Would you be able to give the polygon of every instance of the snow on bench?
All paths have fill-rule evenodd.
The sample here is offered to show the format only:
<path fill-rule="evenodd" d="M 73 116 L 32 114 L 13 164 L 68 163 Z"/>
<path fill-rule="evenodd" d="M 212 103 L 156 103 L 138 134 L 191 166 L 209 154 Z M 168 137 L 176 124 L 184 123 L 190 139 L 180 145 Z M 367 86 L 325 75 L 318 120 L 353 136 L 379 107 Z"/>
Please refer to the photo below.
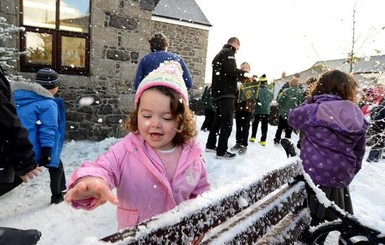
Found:
<path fill-rule="evenodd" d="M 100 240 L 116 244 L 187 244 L 203 234 L 205 239 L 199 244 L 222 244 L 232 241 L 239 244 L 292 244 L 310 224 L 310 216 L 309 209 L 304 205 L 306 197 L 305 182 L 294 180 L 297 176 L 302 175 L 302 168 L 298 160 L 280 168 L 267 173 L 261 178 L 249 178 L 238 183 L 234 183 L 222 191 L 207 192 L 195 199 L 183 202 L 175 208 L 135 226 L 106 237 Z"/>

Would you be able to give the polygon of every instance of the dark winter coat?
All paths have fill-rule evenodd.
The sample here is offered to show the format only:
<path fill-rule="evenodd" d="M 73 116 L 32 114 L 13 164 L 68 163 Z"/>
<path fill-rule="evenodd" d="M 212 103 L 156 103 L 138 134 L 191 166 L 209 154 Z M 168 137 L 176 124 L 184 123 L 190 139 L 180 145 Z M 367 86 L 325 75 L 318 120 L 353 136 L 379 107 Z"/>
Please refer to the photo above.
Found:
<path fill-rule="evenodd" d="M 278 108 L 279 116 L 286 117 L 291 109 L 298 107 L 299 105 L 303 103 L 304 99 L 304 94 L 302 89 L 298 87 L 290 87 L 286 89 L 280 94 L 279 95 L 277 100 L 278 104 Z"/>
<path fill-rule="evenodd" d="M 261 84 L 258 91 L 258 95 L 256 104 L 254 112 L 254 114 L 270 115 L 270 104 L 274 96 L 273 92 L 270 90 L 266 84 Z"/>
<path fill-rule="evenodd" d="M 23 126 L 17 114 L 16 109 L 13 103 L 13 98 L 9 83 L 0 67 L 0 183 L 8 183 L 13 182 L 14 175 L 23 176 L 37 167 L 34 158 L 35 155 L 32 149 L 32 145 L 28 139 L 28 132 Z"/>
<path fill-rule="evenodd" d="M 372 146 L 374 149 L 383 147 L 385 139 L 384 132 L 385 134 L 385 102 L 382 102 L 382 103 L 374 108 L 371 113 L 370 118 L 370 125 L 367 133 L 368 139 L 367 145 Z"/>
<path fill-rule="evenodd" d="M 235 53 L 236 49 L 227 43 L 218 54 L 214 58 L 212 62 L 213 73 L 212 74 L 212 95 L 214 100 L 218 100 L 228 98 L 235 98 L 237 89 L 237 78 L 243 77 L 246 72 L 242 70 L 237 68 L 235 57 Z"/>
<path fill-rule="evenodd" d="M 202 94 L 202 99 L 204 106 L 205 110 L 206 109 L 212 110 L 213 108 L 213 99 L 211 93 L 212 93 L 212 89 L 211 86 L 205 86 L 204 90 Z"/>
<path fill-rule="evenodd" d="M 136 90 L 140 83 L 149 73 L 158 68 L 160 64 L 166 61 L 177 61 L 181 65 L 183 72 L 182 76 L 188 89 L 192 87 L 192 78 L 189 70 L 186 64 L 182 58 L 178 55 L 167 51 L 160 50 L 158 51 L 152 52 L 146 55 L 141 59 L 137 68 L 136 76 L 134 84 Z"/>
<path fill-rule="evenodd" d="M 36 154 L 36 160 L 39 164 L 42 147 L 48 147 L 52 148 L 51 161 L 46 167 L 58 167 L 61 153 L 65 138 L 65 111 L 63 98 L 54 98 L 50 92 L 37 83 L 23 82 L 16 82 L 12 84 L 14 91 L 15 101 L 17 108 L 17 112 L 23 124 L 27 129 L 29 133 L 29 138 L 33 145 L 33 148 Z"/>
<path fill-rule="evenodd" d="M 300 154 L 305 172 L 309 174 L 315 184 L 327 187 L 336 188 L 344 188 L 348 186 L 357 172 L 360 170 L 365 152 L 365 135 L 368 124 L 364 118 L 362 112 L 355 104 L 336 95 L 322 95 L 315 96 L 313 101 L 309 100 L 307 104 L 304 104 L 297 108 L 290 110 L 288 118 L 288 124 L 295 129 L 299 129 L 303 133 L 303 137 L 301 141 L 301 152 Z"/>

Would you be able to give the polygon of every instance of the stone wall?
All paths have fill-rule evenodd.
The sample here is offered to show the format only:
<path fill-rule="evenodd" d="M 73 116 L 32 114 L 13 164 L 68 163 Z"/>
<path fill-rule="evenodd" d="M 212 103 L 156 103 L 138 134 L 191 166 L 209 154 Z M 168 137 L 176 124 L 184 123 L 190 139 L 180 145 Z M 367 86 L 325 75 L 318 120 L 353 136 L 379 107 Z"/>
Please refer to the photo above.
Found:
<path fill-rule="evenodd" d="M 194 82 L 193 89 L 198 89 L 204 85 L 205 72 L 206 58 L 207 49 L 208 31 L 195 28 L 191 27 L 180 26 L 163 22 L 154 21 L 154 31 L 161 31 L 167 35 L 171 41 L 171 45 L 168 51 L 174 52 L 180 55 L 184 60 L 188 66 L 193 77 Z"/>
<path fill-rule="evenodd" d="M 155 31 L 161 31 L 168 35 L 172 43 L 169 51 L 180 54 L 189 66 L 193 77 L 194 87 L 189 93 L 193 96 L 200 93 L 204 80 L 208 35 L 208 31 L 190 27 L 167 24 L 151 20 L 152 12 L 141 9 L 137 0 L 92 0 L 90 36 L 90 76 L 79 76 L 63 75 L 59 93 L 66 103 L 67 123 L 67 140 L 78 140 L 85 139 L 98 141 L 108 137 L 123 137 L 127 132 L 122 129 L 121 124 L 134 109 L 134 96 L 133 85 L 138 61 L 149 52 L 148 37 Z M 19 24 L 19 14 L 17 1 L 11 0 L 0 0 L 0 16 L 6 17 L 9 23 Z M 8 72 L 20 75 L 33 81 L 34 73 L 21 73 L 16 63 L 15 69 Z M 12 45 L 18 46 L 18 35 L 15 35 L 15 41 Z M 93 103 L 81 103 L 90 99 Z"/>

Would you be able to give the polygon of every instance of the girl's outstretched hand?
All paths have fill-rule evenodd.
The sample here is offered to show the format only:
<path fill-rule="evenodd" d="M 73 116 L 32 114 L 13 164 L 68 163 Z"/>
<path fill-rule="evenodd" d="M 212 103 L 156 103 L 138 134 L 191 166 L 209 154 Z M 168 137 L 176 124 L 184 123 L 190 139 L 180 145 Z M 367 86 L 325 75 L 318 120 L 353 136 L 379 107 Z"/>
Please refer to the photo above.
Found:
<path fill-rule="evenodd" d="M 112 192 L 104 180 L 98 177 L 84 177 L 77 182 L 75 186 L 68 190 L 65 199 L 66 203 L 70 203 L 77 208 L 93 209 L 107 202 L 108 201 L 115 205 L 118 204 L 118 200 L 116 196 L 112 194 Z"/>

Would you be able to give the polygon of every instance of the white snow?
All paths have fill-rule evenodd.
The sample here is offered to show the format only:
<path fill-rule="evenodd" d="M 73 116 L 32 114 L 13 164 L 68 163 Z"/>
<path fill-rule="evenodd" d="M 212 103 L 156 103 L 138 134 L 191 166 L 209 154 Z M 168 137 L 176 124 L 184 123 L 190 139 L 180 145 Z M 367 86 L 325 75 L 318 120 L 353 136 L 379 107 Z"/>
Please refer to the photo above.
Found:
<path fill-rule="evenodd" d="M 4 195 L 0 199 L 0 226 L 6 226 L 24 229 L 35 228 L 40 230 L 42 234 L 39 245 L 95 244 L 96 241 L 117 231 L 116 207 L 108 203 L 92 211 L 77 210 L 64 203 L 56 205 L 50 205 L 49 173 L 46 169 L 40 176 Z M 271 170 L 285 165 L 298 158 L 287 159 L 284 151 L 281 147 L 273 145 L 273 138 L 277 127 L 269 125 L 267 145 L 264 147 L 255 142 L 249 144 L 246 154 L 237 156 L 234 160 L 219 160 L 215 158 L 215 153 L 204 152 L 204 157 L 206 162 L 212 189 L 205 195 L 214 198 L 226 195 L 229 191 L 233 191 L 253 179 Z M 377 163 L 368 163 L 364 161 L 361 170 L 354 179 L 350 186 L 355 215 L 363 224 L 373 227 L 385 233 L 385 194 L 383 190 L 385 186 L 385 159 Z M 65 167 L 67 180 L 75 169 L 85 160 L 92 160 L 105 151 L 113 144 L 120 139 L 108 138 L 100 142 L 80 141 L 72 141 L 66 143 L 63 151 L 62 158 Z M 208 133 L 200 131 L 198 138 L 204 148 Z M 235 144 L 235 124 L 229 140 L 229 148 Z M 204 118 L 198 115 L 198 125 L 202 124 Z M 240 204 L 247 206 L 247 200 L 239 199 Z M 293 142 L 297 142 L 298 136 L 293 134 Z M 260 131 L 257 132 L 257 140 L 260 136 Z"/>

